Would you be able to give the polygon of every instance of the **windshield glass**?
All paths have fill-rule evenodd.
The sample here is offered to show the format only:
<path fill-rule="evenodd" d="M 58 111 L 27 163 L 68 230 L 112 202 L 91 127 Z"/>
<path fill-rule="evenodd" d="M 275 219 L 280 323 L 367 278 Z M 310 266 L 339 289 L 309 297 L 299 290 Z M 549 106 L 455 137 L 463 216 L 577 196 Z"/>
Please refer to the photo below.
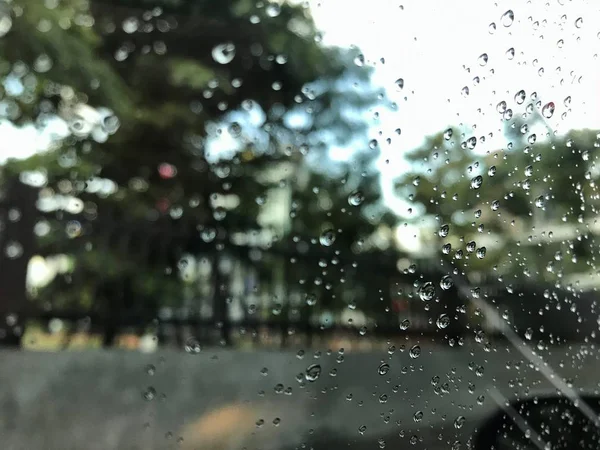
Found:
<path fill-rule="evenodd" d="M 598 309 L 597 222 L 600 131 L 600 10 L 593 1 L 445 1 L 249 0 L 0 0 L 0 351 L 3 355 L 0 428 L 9 448 L 178 448 L 193 449 L 390 448 L 487 448 L 479 436 L 498 436 L 493 448 L 543 448 L 560 441 L 569 448 L 589 448 L 570 440 L 597 431 Z M 562 417 L 592 422 L 571 435 L 543 414 L 564 409 Z M 504 414 L 514 422 L 494 430 L 493 414 Z M 546 398 L 549 406 L 523 412 L 533 398 Z"/>

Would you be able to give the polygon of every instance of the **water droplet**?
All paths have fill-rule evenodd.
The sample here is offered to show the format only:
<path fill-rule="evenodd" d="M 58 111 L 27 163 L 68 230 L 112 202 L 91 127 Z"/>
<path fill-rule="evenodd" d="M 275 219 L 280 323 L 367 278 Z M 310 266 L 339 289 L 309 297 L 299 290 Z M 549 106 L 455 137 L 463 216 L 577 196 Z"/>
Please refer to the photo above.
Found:
<path fill-rule="evenodd" d="M 496 174 L 497 170 L 496 166 L 490 166 L 490 168 L 488 170 L 488 176 L 492 177 Z"/>
<path fill-rule="evenodd" d="M 387 402 L 388 400 L 388 396 L 385 394 L 381 394 L 379 397 L 379 402 L 382 403 L 382 404 Z"/>
<path fill-rule="evenodd" d="M 516 103 L 520 105 L 525 101 L 526 97 L 526 92 L 523 90 L 519 90 L 515 95 L 514 99 Z"/>
<path fill-rule="evenodd" d="M 479 175 L 471 179 L 471 188 L 474 189 L 479 189 L 481 186 L 483 182 L 483 177 Z"/>
<path fill-rule="evenodd" d="M 431 282 L 426 282 L 420 286 L 418 290 L 419 297 L 420 297 L 422 301 L 429 301 L 433 299 L 435 295 L 435 287 L 433 283 Z"/>
<path fill-rule="evenodd" d="M 499 200 L 494 200 L 491 205 L 491 209 L 494 211 L 496 211 L 500 208 L 500 204 Z"/>
<path fill-rule="evenodd" d="M 360 67 L 364 66 L 365 62 L 365 58 L 363 54 L 361 53 L 362 54 L 358 54 L 354 59 L 354 61 L 355 65 Z"/>
<path fill-rule="evenodd" d="M 329 229 L 324 231 L 321 235 L 319 239 L 321 245 L 326 246 L 330 246 L 334 243 L 336 239 L 336 235 L 334 231 L 335 230 Z"/>
<path fill-rule="evenodd" d="M 575 26 L 578 28 L 581 28 L 583 24 L 583 20 L 582 17 L 578 17 L 580 18 L 577 18 L 575 22 Z"/>
<path fill-rule="evenodd" d="M 571 96 L 567 96 L 564 100 L 564 102 L 563 102 L 565 107 L 569 107 L 570 105 L 572 100 Z"/>
<path fill-rule="evenodd" d="M 505 113 L 507 108 L 507 104 L 506 101 L 501 101 L 497 104 L 496 108 L 498 113 L 503 114 Z"/>
<path fill-rule="evenodd" d="M 218 206 L 214 209 L 213 214 L 213 218 L 218 221 L 220 221 L 224 220 L 227 215 L 227 211 L 224 207 Z"/>
<path fill-rule="evenodd" d="M 543 106 L 542 111 L 542 115 L 546 118 L 550 118 L 553 116 L 555 109 L 555 104 L 552 102 L 550 102 Z"/>
<path fill-rule="evenodd" d="M 455 419 L 454 423 L 454 427 L 457 429 L 460 429 L 465 423 L 466 422 L 466 418 L 463 416 L 459 416 Z"/>
<path fill-rule="evenodd" d="M 358 430 L 361 435 L 365 433 L 367 429 L 368 428 L 364 425 L 360 426 Z"/>
<path fill-rule="evenodd" d="M 405 319 L 401 321 L 399 328 L 404 331 L 408 329 L 410 325 L 410 321 L 409 319 Z"/>
<path fill-rule="evenodd" d="M 508 49 L 505 54 L 507 58 L 507 59 L 511 60 L 514 59 L 515 55 L 515 49 L 511 47 L 511 48 Z"/>
<path fill-rule="evenodd" d="M 535 206 L 538 208 L 543 208 L 545 205 L 545 200 L 544 196 L 540 196 L 535 199 Z"/>
<path fill-rule="evenodd" d="M 23 247 L 19 242 L 15 241 L 9 241 L 6 246 L 5 248 L 5 252 L 6 256 L 10 259 L 15 259 L 20 257 L 23 253 Z"/>
<path fill-rule="evenodd" d="M 533 166 L 529 165 L 525 168 L 524 172 L 526 176 L 532 176 L 533 174 Z"/>
<path fill-rule="evenodd" d="M 187 353 L 192 354 L 199 354 L 201 351 L 201 346 L 199 342 L 196 338 L 192 337 L 190 337 L 185 343 L 184 348 Z"/>
<path fill-rule="evenodd" d="M 505 12 L 501 18 L 501 22 L 504 27 L 509 27 L 513 24 L 514 20 L 514 12 L 511 10 L 509 10 Z"/>
<path fill-rule="evenodd" d="M 320 377 L 322 370 L 320 365 L 318 364 L 312 364 L 306 369 L 305 374 L 305 379 L 310 382 L 314 382 L 315 381 Z"/>
<path fill-rule="evenodd" d="M 413 179 L 412 184 L 415 186 L 419 186 L 420 182 L 420 177 L 418 176 Z"/>
<path fill-rule="evenodd" d="M 471 149 L 471 150 L 475 148 L 477 143 L 477 139 L 473 136 L 466 140 L 466 144 L 467 148 Z"/>
<path fill-rule="evenodd" d="M 311 293 L 310 293 L 306 295 L 306 304 L 309 306 L 314 306 L 317 302 L 317 297 L 315 294 Z"/>
<path fill-rule="evenodd" d="M 450 253 L 451 249 L 452 248 L 450 243 L 447 243 L 442 246 L 442 253 L 448 255 Z"/>
<path fill-rule="evenodd" d="M 488 30 L 490 34 L 494 34 L 495 33 L 497 28 L 495 23 L 493 22 L 489 24 L 488 29 Z"/>
<path fill-rule="evenodd" d="M 279 4 L 275 3 L 269 3 L 269 4 L 265 9 L 267 16 L 271 17 L 275 17 L 279 16 L 281 12 L 281 8 Z"/>
<path fill-rule="evenodd" d="M 439 329 L 443 329 L 447 328 L 450 322 L 450 317 L 446 314 L 442 314 L 436 319 L 436 324 Z"/>
<path fill-rule="evenodd" d="M 348 197 L 348 201 L 349 205 L 354 206 L 359 206 L 363 203 L 365 198 L 363 193 L 362 192 L 357 190 L 357 191 L 352 192 Z"/>
<path fill-rule="evenodd" d="M 468 86 L 464 86 L 461 91 L 461 94 L 466 97 L 467 95 L 468 97 L 470 90 L 469 92 L 469 88 Z"/>
<path fill-rule="evenodd" d="M 527 340 L 531 340 L 533 335 L 533 329 L 531 328 L 527 328 L 525 332 L 525 336 Z"/>
<path fill-rule="evenodd" d="M 450 228 L 448 224 L 443 224 L 438 231 L 438 235 L 443 238 L 447 237 L 449 233 Z"/>
<path fill-rule="evenodd" d="M 414 359 L 418 358 L 421 354 L 421 347 L 418 345 L 413 345 L 409 351 L 409 356 L 413 359 Z"/>
<path fill-rule="evenodd" d="M 452 138 L 453 134 L 453 130 L 451 128 L 447 128 L 449 129 L 445 130 L 444 135 L 443 135 L 445 140 L 450 140 Z"/>
<path fill-rule="evenodd" d="M 532 145 L 536 142 L 537 138 L 536 134 L 534 133 L 528 137 L 528 143 Z"/>
<path fill-rule="evenodd" d="M 454 284 L 452 277 L 448 275 L 444 275 L 440 281 L 440 286 L 443 290 L 447 290 L 451 289 Z"/>
<path fill-rule="evenodd" d="M 399 90 L 400 88 L 400 90 L 404 88 L 404 79 L 402 78 L 398 78 L 395 82 L 396 85 Z"/>
<path fill-rule="evenodd" d="M 234 58 L 236 53 L 235 45 L 230 42 L 227 43 L 219 44 L 214 47 L 212 51 L 212 56 L 215 61 L 220 64 L 227 64 L 231 62 Z"/>
<path fill-rule="evenodd" d="M 466 246 L 466 250 L 470 253 L 474 252 L 476 247 L 476 242 L 474 241 L 469 241 Z"/>
<path fill-rule="evenodd" d="M 46 54 L 41 54 L 35 59 L 34 64 L 34 70 L 39 73 L 45 73 L 49 71 L 52 67 L 53 66 L 53 62 L 51 58 Z"/>
<path fill-rule="evenodd" d="M 127 18 L 122 22 L 122 29 L 125 33 L 130 34 L 134 33 L 138 30 L 140 23 L 140 22 L 136 17 L 132 16 Z"/>
<path fill-rule="evenodd" d="M 147 401 L 151 401 L 155 399 L 157 394 L 156 389 L 150 386 L 142 393 L 143 398 Z"/>
<path fill-rule="evenodd" d="M 482 259 L 485 257 L 486 253 L 486 247 L 482 247 L 478 249 L 477 250 L 476 255 L 478 259 Z"/>
<path fill-rule="evenodd" d="M 378 367 L 378 371 L 379 375 L 385 375 L 389 372 L 390 368 L 389 364 L 385 363 L 383 363 Z"/>
<path fill-rule="evenodd" d="M 484 53 L 480 55 L 478 59 L 478 62 L 480 66 L 484 66 L 487 64 L 488 60 L 488 54 L 486 53 Z"/>
<path fill-rule="evenodd" d="M 416 411 L 413 417 L 414 422 L 416 422 L 417 423 L 422 421 L 424 414 L 422 411 Z"/>
<path fill-rule="evenodd" d="M 205 243 L 209 243 L 213 241 L 216 237 L 216 230 L 213 228 L 206 228 L 201 231 L 201 238 Z"/>

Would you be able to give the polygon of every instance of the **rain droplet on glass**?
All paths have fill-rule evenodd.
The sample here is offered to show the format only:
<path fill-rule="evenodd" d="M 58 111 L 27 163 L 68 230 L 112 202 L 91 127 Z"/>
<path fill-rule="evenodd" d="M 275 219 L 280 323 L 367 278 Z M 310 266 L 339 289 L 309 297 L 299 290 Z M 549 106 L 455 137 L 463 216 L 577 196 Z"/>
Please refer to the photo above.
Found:
<path fill-rule="evenodd" d="M 472 189 L 479 189 L 482 185 L 483 181 L 483 177 L 479 175 L 471 179 L 471 183 L 470 184 Z"/>
<path fill-rule="evenodd" d="M 319 239 L 321 245 L 326 246 L 332 246 L 336 239 L 336 235 L 334 230 L 330 229 L 324 231 L 321 235 Z"/>
<path fill-rule="evenodd" d="M 421 347 L 418 345 L 413 345 L 409 351 L 409 356 L 413 359 L 414 359 L 418 358 L 421 354 Z"/>
<path fill-rule="evenodd" d="M 436 319 L 436 324 L 439 329 L 443 329 L 447 328 L 450 322 L 450 317 L 446 314 L 442 314 Z"/>
<path fill-rule="evenodd" d="M 438 236 L 444 238 L 448 236 L 450 227 L 449 226 L 448 224 L 443 224 L 438 231 Z"/>
<path fill-rule="evenodd" d="M 520 105 L 523 104 L 526 98 L 526 92 L 523 90 L 519 90 L 515 95 L 514 99 L 516 103 Z"/>
<path fill-rule="evenodd" d="M 514 13 L 512 10 L 508 10 L 502 15 L 501 20 L 501 22 L 504 27 L 509 27 L 513 24 L 514 20 Z"/>
<path fill-rule="evenodd" d="M 429 301 L 433 299 L 435 295 L 435 287 L 433 283 L 431 282 L 425 282 L 419 287 L 418 292 L 420 298 L 424 301 Z"/>
<path fill-rule="evenodd" d="M 547 119 L 552 117 L 554 113 L 555 109 L 555 104 L 552 102 L 550 102 L 543 106 L 542 111 L 542 115 Z"/>
<path fill-rule="evenodd" d="M 321 374 L 322 370 L 320 365 L 318 364 L 312 364 L 306 369 L 305 374 L 305 379 L 310 382 L 313 382 L 317 380 Z"/>
<path fill-rule="evenodd" d="M 236 53 L 235 45 L 229 42 L 229 43 L 218 44 L 213 48 L 212 52 L 212 56 L 215 61 L 220 64 L 227 64 L 231 62 L 234 58 Z"/>
<path fill-rule="evenodd" d="M 389 372 L 390 368 L 389 364 L 385 363 L 383 363 L 378 367 L 378 371 L 379 375 L 385 375 Z"/>
<path fill-rule="evenodd" d="M 443 290 L 447 290 L 451 289 L 454 284 L 452 277 L 448 275 L 444 275 L 440 281 L 440 286 Z"/>

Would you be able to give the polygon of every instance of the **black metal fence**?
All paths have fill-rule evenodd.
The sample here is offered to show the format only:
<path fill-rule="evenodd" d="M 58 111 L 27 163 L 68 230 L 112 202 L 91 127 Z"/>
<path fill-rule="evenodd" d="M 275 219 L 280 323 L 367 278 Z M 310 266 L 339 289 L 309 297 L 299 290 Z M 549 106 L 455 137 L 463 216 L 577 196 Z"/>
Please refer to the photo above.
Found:
<path fill-rule="evenodd" d="M 53 320 L 60 319 L 73 334 L 82 332 L 101 335 L 104 346 L 114 345 L 118 336 L 124 333 L 153 336 L 159 345 L 175 345 L 183 349 L 190 343 L 231 346 L 250 345 L 301 346 L 321 345 L 329 339 L 394 340 L 421 338 L 456 344 L 461 338 L 481 334 L 486 320 L 454 286 L 441 287 L 440 280 L 449 274 L 448 268 L 431 261 L 402 260 L 395 252 L 354 253 L 342 246 L 323 247 L 313 238 L 296 237 L 270 245 L 240 245 L 227 230 L 191 227 L 183 221 L 145 223 L 94 219 L 94 241 L 104 247 L 92 255 L 84 240 L 73 240 L 71 252 L 76 262 L 74 269 L 58 276 L 37 296 L 26 293 L 25 284 L 28 259 L 37 252 L 33 230 L 37 215 L 35 191 L 17 182 L 1 209 L 0 258 L 0 341 L 18 346 L 28 324 L 36 323 L 46 327 Z M 524 288 L 510 294 L 500 286 L 479 286 L 478 293 L 502 310 L 510 310 L 511 319 L 519 333 L 543 325 L 547 333 L 567 336 L 573 339 L 596 338 L 596 320 L 568 322 L 560 309 L 535 314 L 553 302 L 540 287 Z M 122 271 L 94 267 L 107 255 L 127 262 Z M 421 298 L 420 291 L 427 284 L 430 300 Z M 595 304 L 593 298 L 585 298 L 588 309 Z M 557 298 L 554 302 L 558 305 L 565 300 Z M 153 288 L 144 290 L 144 282 Z M 142 283 L 136 276 L 144 274 Z M 17 249 L 8 250 L 15 242 Z"/>

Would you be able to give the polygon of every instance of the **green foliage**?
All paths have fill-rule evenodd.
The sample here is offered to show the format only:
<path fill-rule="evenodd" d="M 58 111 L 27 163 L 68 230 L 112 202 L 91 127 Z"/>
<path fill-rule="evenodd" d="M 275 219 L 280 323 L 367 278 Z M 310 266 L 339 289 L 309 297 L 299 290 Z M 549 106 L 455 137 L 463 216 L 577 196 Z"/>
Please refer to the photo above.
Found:
<path fill-rule="evenodd" d="M 594 234 L 584 230 L 594 219 L 598 206 L 594 149 L 598 144 L 598 132 L 593 130 L 572 131 L 563 136 L 545 135 L 535 136 L 532 130 L 541 128 L 539 118 L 534 115 L 523 120 L 518 119 L 508 125 L 506 135 L 509 142 L 507 148 L 485 153 L 477 151 L 477 137 L 457 130 L 441 132 L 427 139 L 426 143 L 408 156 L 414 170 L 397 180 L 397 193 L 411 204 L 415 211 L 412 221 L 419 224 L 428 223 L 436 224 L 428 229 L 436 252 L 441 258 L 452 260 L 468 272 L 522 279 L 532 278 L 542 281 L 556 281 L 571 275 L 596 269 L 591 251 Z M 449 243 L 452 248 L 447 254 L 442 250 Z M 443 225 L 448 225 L 448 236 L 441 230 Z M 482 246 L 486 249 L 485 256 L 477 252 Z"/>
<path fill-rule="evenodd" d="M 326 163 L 328 148 L 361 139 L 366 128 L 364 113 L 377 102 L 378 91 L 369 87 L 370 70 L 352 64 L 356 52 L 322 47 L 310 17 L 302 6 L 283 3 L 276 14 L 249 1 L 166 1 L 149 3 L 141 0 L 62 1 L 53 6 L 32 0 L 23 0 L 13 6 L 13 28 L 0 41 L 3 78 L 22 87 L 21 92 L 8 92 L 4 99 L 18 107 L 9 119 L 16 125 L 33 123 L 40 131 L 58 122 L 69 127 L 69 135 L 58 138 L 51 148 L 26 160 L 8 162 L 3 169 L 4 177 L 13 177 L 25 171 L 41 171 L 47 179 L 44 194 L 50 197 L 58 194 L 79 199 L 84 206 L 80 213 L 59 208 L 39 214 L 50 226 L 50 232 L 39 239 L 39 254 L 67 253 L 76 261 L 74 271 L 39 292 L 39 299 L 56 301 L 56 305 L 88 305 L 96 295 L 99 309 L 112 305 L 115 292 L 122 291 L 146 299 L 149 305 L 175 304 L 182 299 L 183 285 L 177 274 L 176 264 L 186 252 L 205 248 L 200 231 L 215 228 L 225 240 L 231 232 L 258 229 L 259 199 L 271 189 L 289 189 L 291 197 L 301 205 L 288 231 L 318 237 L 325 222 L 343 230 L 339 241 L 350 246 L 374 232 L 379 224 L 392 222 L 379 206 L 379 180 L 370 167 L 378 152 L 360 152 L 344 164 Z M 232 155 L 210 159 L 206 147 L 228 132 L 239 145 Z M 282 180 L 265 181 L 260 175 L 282 161 L 290 167 Z M 253 105 L 266 117 L 261 124 L 234 120 L 234 113 L 246 115 Z M 215 200 L 232 194 L 238 197 L 238 206 L 224 212 L 214 206 Z M 285 122 L 289 111 L 308 117 L 308 127 L 293 128 Z M 234 55 L 224 65 L 212 54 L 218 45 L 230 45 Z M 107 194 L 89 187 L 105 180 L 116 187 Z M 359 206 L 348 205 L 348 195 L 358 190 L 365 199 Z M 325 205 L 313 194 L 313 187 L 330 197 Z M 138 239 L 146 253 L 121 242 Z M 302 173 L 309 173 L 305 182 L 297 182 Z M 65 231 L 76 224 L 77 234 Z M 304 148 L 309 149 L 309 158 L 303 157 Z"/>

